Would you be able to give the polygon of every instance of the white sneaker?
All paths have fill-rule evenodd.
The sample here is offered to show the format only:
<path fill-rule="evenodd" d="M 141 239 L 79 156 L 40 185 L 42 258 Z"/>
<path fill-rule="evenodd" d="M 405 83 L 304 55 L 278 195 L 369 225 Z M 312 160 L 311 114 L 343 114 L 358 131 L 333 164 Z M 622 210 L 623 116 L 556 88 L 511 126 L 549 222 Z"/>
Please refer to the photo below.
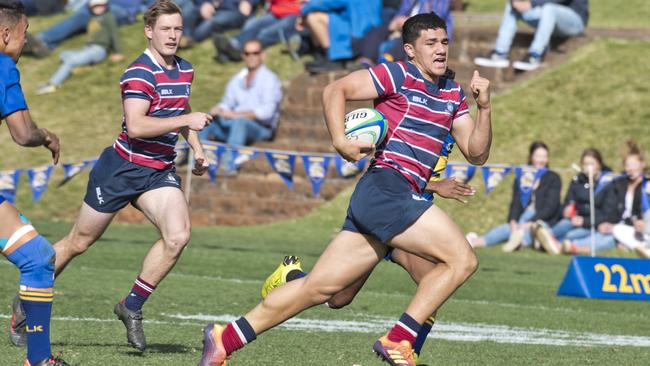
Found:
<path fill-rule="evenodd" d="M 505 68 L 509 67 L 510 63 L 507 54 L 502 54 L 494 50 L 492 50 L 489 55 L 476 57 L 474 60 L 474 63 L 479 66 L 497 68 Z"/>
<path fill-rule="evenodd" d="M 465 235 L 466 239 L 473 248 L 477 247 L 476 246 L 476 242 L 479 237 L 479 235 L 475 232 L 470 232 Z"/>
<path fill-rule="evenodd" d="M 523 59 L 519 61 L 515 61 L 513 64 L 513 68 L 517 70 L 524 71 L 532 71 L 538 69 L 541 65 L 541 58 L 530 54 Z"/>

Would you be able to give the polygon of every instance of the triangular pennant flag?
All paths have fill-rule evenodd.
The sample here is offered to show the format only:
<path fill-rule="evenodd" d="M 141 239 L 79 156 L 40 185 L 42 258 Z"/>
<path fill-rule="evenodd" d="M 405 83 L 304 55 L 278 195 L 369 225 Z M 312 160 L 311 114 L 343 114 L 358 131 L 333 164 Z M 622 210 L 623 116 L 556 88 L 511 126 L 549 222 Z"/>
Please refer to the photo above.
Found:
<path fill-rule="evenodd" d="M 312 192 L 314 197 L 318 196 L 322 185 L 326 177 L 330 162 L 331 158 L 330 156 L 315 156 L 303 155 L 302 158 L 303 164 L 305 171 L 311 182 L 312 188 Z"/>
<path fill-rule="evenodd" d="M 28 169 L 27 171 L 29 182 L 32 192 L 32 201 L 35 202 L 39 201 L 44 191 L 47 189 L 50 177 L 54 167 L 53 165 L 46 165 L 48 166 L 37 167 Z"/>
<path fill-rule="evenodd" d="M 203 147 L 207 157 L 208 161 L 208 175 L 212 184 L 216 184 L 217 174 L 221 162 L 221 158 L 226 148 L 222 145 L 204 145 Z"/>
<path fill-rule="evenodd" d="M 484 185 L 486 194 L 490 194 L 500 183 L 512 170 L 512 167 L 504 166 L 482 166 L 481 169 L 484 181 Z"/>
<path fill-rule="evenodd" d="M 287 186 L 291 189 L 293 186 L 293 175 L 295 164 L 295 160 L 296 156 L 292 154 L 288 153 L 283 153 L 271 152 L 267 151 L 265 154 L 271 166 L 275 172 L 279 174 Z"/>
<path fill-rule="evenodd" d="M 21 170 L 17 169 L 16 170 L 0 171 L 0 196 L 4 197 L 8 202 L 13 203 L 14 202 L 21 172 Z"/>
<path fill-rule="evenodd" d="M 344 178 L 348 178 L 353 177 L 363 171 L 368 161 L 368 157 L 355 162 L 349 162 L 344 159 L 339 155 L 335 155 L 335 165 L 338 175 Z"/>
<path fill-rule="evenodd" d="M 231 147 L 231 170 L 239 171 L 240 167 L 245 163 L 250 160 L 254 159 L 259 153 L 258 151 L 250 148 L 242 147 Z"/>
<path fill-rule="evenodd" d="M 515 168 L 516 182 L 518 186 L 520 195 L 520 201 L 523 207 L 528 207 L 532 194 L 532 193 L 538 184 L 541 177 L 549 170 L 546 168 L 536 168 L 532 166 L 521 166 Z"/>
<path fill-rule="evenodd" d="M 644 179 L 642 189 L 641 201 L 642 209 L 642 213 L 650 216 L 650 212 L 647 211 L 650 210 L 650 179 Z M 646 233 L 648 229 L 649 228 L 646 228 Z"/>
<path fill-rule="evenodd" d="M 83 171 L 92 161 L 86 160 L 79 163 L 64 163 L 62 164 L 64 171 L 64 179 L 59 183 L 57 187 L 61 187 L 70 181 L 74 177 Z"/>
<path fill-rule="evenodd" d="M 454 177 L 463 182 L 468 183 L 473 177 L 476 171 L 476 167 L 472 165 L 464 164 L 448 163 L 445 169 L 445 177 L 448 178 Z"/>

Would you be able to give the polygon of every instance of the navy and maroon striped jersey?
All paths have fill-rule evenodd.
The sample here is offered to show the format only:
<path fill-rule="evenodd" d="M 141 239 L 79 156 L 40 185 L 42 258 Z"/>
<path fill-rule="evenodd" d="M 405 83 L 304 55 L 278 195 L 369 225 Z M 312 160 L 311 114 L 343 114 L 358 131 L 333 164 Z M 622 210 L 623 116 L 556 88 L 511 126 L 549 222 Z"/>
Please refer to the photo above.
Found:
<path fill-rule="evenodd" d="M 374 102 L 375 108 L 386 116 L 389 126 L 386 138 L 376 151 L 373 165 L 395 169 L 404 175 L 416 192 L 421 193 L 429 180 L 445 146 L 445 141 L 451 132 L 453 121 L 469 112 L 464 93 L 461 87 L 452 80 L 441 78 L 437 84 L 424 79 L 418 68 L 410 62 L 394 62 L 381 64 L 369 69 L 379 96 Z"/>
<path fill-rule="evenodd" d="M 192 66 L 189 62 L 179 57 L 175 57 L 176 65 L 171 71 L 158 64 L 148 48 L 125 71 L 120 82 L 122 99 L 137 98 L 149 101 L 150 105 L 147 115 L 151 117 L 166 118 L 180 116 L 188 111 L 191 86 L 194 73 Z M 157 169 L 166 169 L 172 167 L 176 154 L 174 149 L 178 139 L 179 131 L 174 131 L 151 138 L 130 138 L 124 116 L 123 118 L 122 131 L 113 145 L 118 154 L 127 160 L 139 165 Z"/>

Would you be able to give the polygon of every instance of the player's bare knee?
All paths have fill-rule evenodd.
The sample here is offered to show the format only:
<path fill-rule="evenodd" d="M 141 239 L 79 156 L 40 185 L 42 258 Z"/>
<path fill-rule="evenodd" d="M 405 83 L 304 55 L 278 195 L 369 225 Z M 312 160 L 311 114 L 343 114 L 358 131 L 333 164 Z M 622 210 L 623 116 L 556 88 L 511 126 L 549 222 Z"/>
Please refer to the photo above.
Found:
<path fill-rule="evenodd" d="M 463 254 L 462 259 L 462 271 L 465 278 L 469 278 L 478 268 L 478 259 L 476 255 L 472 250 L 468 250 L 467 252 Z"/>
<path fill-rule="evenodd" d="M 180 254 L 188 243 L 190 239 L 190 231 L 189 227 L 185 230 L 179 230 L 172 233 L 164 236 L 163 240 L 167 248 L 177 254 Z"/>
<path fill-rule="evenodd" d="M 89 232 L 77 230 L 74 230 L 60 242 L 56 245 L 63 245 L 66 251 L 74 255 L 78 255 L 83 253 L 93 244 L 96 239 L 95 235 Z"/>

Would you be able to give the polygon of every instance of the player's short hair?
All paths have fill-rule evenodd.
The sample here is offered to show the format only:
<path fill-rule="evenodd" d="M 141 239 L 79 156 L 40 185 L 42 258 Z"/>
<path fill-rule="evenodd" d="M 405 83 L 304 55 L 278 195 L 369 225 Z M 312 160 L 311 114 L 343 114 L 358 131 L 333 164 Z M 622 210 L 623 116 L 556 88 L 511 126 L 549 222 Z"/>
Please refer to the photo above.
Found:
<path fill-rule="evenodd" d="M 12 27 L 19 23 L 23 16 L 26 16 L 26 11 L 24 6 L 20 0 L 0 0 L 0 25 Z"/>
<path fill-rule="evenodd" d="M 265 48 L 261 41 L 259 39 L 253 38 L 253 39 L 246 40 L 242 46 L 242 52 L 246 47 L 246 45 L 251 44 L 258 44 L 261 50 L 263 51 Z"/>
<path fill-rule="evenodd" d="M 182 15 L 181 9 L 173 2 L 169 0 L 157 0 L 144 14 L 144 22 L 145 26 L 148 26 L 153 28 L 158 18 L 163 15 L 167 15 L 178 14 Z"/>
<path fill-rule="evenodd" d="M 431 29 L 442 29 L 447 30 L 447 26 L 445 20 L 433 12 L 428 13 L 424 13 L 413 16 L 406 20 L 403 26 L 402 33 L 402 38 L 403 44 L 409 44 L 414 45 L 421 32 Z"/>

